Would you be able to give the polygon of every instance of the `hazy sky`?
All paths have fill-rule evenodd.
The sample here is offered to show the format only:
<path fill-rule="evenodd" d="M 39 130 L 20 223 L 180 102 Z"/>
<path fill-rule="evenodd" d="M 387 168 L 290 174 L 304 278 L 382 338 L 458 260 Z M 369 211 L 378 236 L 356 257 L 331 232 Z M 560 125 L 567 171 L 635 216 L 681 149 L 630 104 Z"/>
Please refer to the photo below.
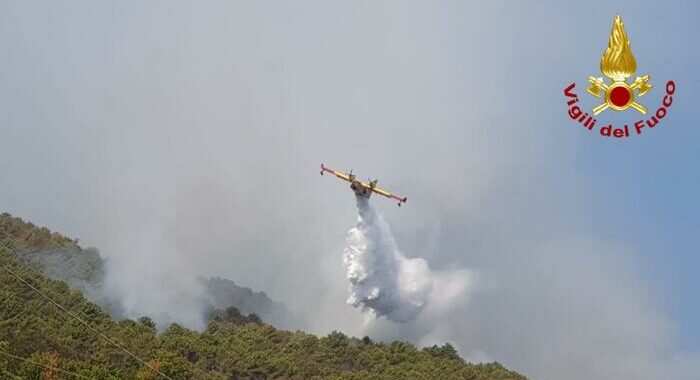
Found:
<path fill-rule="evenodd" d="M 369 328 L 376 336 L 424 341 L 430 337 L 453 342 L 467 358 L 496 360 L 537 379 L 700 378 L 700 310 L 698 173 L 700 135 L 693 110 L 698 99 L 697 2 L 541 2 L 536 5 L 500 2 L 314 1 L 102 1 L 0 1 L 0 209 L 96 245 L 137 288 L 141 279 L 163 275 L 172 280 L 194 274 L 220 275 L 262 291 L 298 310 L 306 310 L 314 333 L 339 329 L 356 335 L 368 330 L 360 312 L 343 303 L 348 293 L 340 259 L 346 231 L 356 222 L 355 202 L 345 184 L 317 174 L 319 163 L 379 179 L 382 186 L 408 196 L 406 208 L 378 198 L 372 201 L 388 220 L 405 255 L 424 257 L 434 269 L 467 269 L 477 274 L 480 284 L 457 313 L 428 327 L 378 324 Z M 640 101 L 653 110 L 661 102 L 663 83 L 672 78 L 678 85 L 673 105 L 660 127 L 628 140 L 605 140 L 569 120 L 562 91 L 572 81 L 587 108 L 595 104 L 583 87 L 589 75 L 600 76 L 598 66 L 616 12 L 622 13 L 640 74 L 650 74 L 654 89 Z M 618 123 L 638 120 L 633 110 L 619 115 L 606 110 L 598 119 Z"/>

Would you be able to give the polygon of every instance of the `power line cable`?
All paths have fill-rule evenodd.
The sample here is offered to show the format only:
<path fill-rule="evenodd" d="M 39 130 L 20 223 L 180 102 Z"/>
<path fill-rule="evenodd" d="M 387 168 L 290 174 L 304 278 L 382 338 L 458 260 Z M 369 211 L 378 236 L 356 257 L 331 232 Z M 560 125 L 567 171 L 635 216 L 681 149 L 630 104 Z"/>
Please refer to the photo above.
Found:
<path fill-rule="evenodd" d="M 30 363 L 31 364 L 54 370 L 63 373 L 67 374 L 72 375 L 79 378 L 94 380 L 98 380 L 98 379 L 73 372 L 48 365 L 41 363 L 25 358 L 0 350 L 0 354 L 7 356 L 11 358 Z M 5 372 L 17 378 L 21 379 L 21 377 L 14 375 L 5 370 Z"/>
<path fill-rule="evenodd" d="M 93 327 L 78 316 L 54 300 L 50 297 L 4 265 L 0 265 L 0 267 L 12 275 L 27 286 L 61 310 L 79 322 L 114 346 L 118 348 L 139 362 L 155 372 L 159 375 L 169 380 L 173 380 L 173 379 L 149 363 L 137 356 L 115 341 L 107 336 L 105 334 Z M 3 244 L 4 248 L 9 248 Z"/>

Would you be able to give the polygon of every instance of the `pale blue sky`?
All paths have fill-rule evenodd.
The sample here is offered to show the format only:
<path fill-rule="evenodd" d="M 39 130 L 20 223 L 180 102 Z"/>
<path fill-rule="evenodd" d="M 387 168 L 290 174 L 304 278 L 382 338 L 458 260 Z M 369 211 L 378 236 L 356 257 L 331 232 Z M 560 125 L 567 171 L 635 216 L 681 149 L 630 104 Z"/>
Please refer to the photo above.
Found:
<path fill-rule="evenodd" d="M 648 265 L 650 278 L 672 316 L 680 323 L 679 342 L 684 348 L 700 350 L 700 279 L 698 273 L 700 258 L 698 248 L 700 244 L 700 176 L 696 165 L 700 162 L 700 130 L 697 122 L 696 105 L 700 81 L 697 45 L 698 27 L 694 20 L 700 9 L 695 2 L 635 2 L 622 2 L 615 7 L 597 4 L 587 5 L 593 9 L 610 9 L 610 13 L 619 12 L 623 15 L 638 63 L 638 74 L 649 73 L 656 83 L 655 94 L 639 100 L 654 109 L 660 105 L 658 96 L 667 80 L 674 80 L 678 87 L 669 116 L 658 129 L 646 132 L 630 141 L 605 141 L 595 136 L 579 133 L 582 140 L 577 150 L 579 169 L 590 176 L 598 192 L 595 205 L 601 215 L 591 222 L 598 233 L 611 239 L 628 241 L 636 247 Z M 587 50 L 592 46 L 602 52 L 605 41 L 600 41 L 604 33 L 592 33 L 600 21 L 588 23 L 594 28 L 588 35 L 582 30 L 577 41 Z M 621 122 L 639 120 L 636 115 L 612 116 L 603 114 L 598 118 Z M 578 4 L 572 11 L 586 13 Z M 577 28 L 585 25 L 581 17 L 576 23 Z M 600 29 L 610 29 L 603 21 Z M 563 127 L 572 124 L 563 119 Z M 575 80 L 582 85 L 585 78 Z"/>

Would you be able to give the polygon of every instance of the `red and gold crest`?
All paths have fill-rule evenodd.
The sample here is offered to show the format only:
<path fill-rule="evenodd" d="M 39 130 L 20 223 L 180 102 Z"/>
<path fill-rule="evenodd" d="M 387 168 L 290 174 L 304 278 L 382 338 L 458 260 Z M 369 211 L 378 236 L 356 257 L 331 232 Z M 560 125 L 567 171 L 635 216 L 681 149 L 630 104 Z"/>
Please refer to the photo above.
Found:
<path fill-rule="evenodd" d="M 568 109 L 567 115 L 578 124 L 590 131 L 597 130 L 602 137 L 627 138 L 635 134 L 640 135 L 646 130 L 656 128 L 666 116 L 673 103 L 673 99 L 676 89 L 676 83 L 671 80 L 666 81 L 661 105 L 645 119 L 624 122 L 622 126 L 616 126 L 611 123 L 598 123 L 596 116 L 605 110 L 624 111 L 631 107 L 642 114 L 647 114 L 647 108 L 636 100 L 649 92 L 653 86 L 649 81 L 649 75 L 638 76 L 632 81 L 627 81 L 635 72 L 637 68 L 637 62 L 631 50 L 629 39 L 625 31 L 621 16 L 617 15 L 614 19 L 608 45 L 601 58 L 600 65 L 601 72 L 610 79 L 608 83 L 601 77 L 590 76 L 588 80 L 590 84 L 586 92 L 605 101 L 593 107 L 590 115 L 586 112 L 576 92 L 576 82 L 571 83 L 563 91 Z"/>
<path fill-rule="evenodd" d="M 614 21 L 608 45 L 602 56 L 600 64 L 601 72 L 611 80 L 610 84 L 605 83 L 602 77 L 589 77 L 590 87 L 586 90 L 593 96 L 604 99 L 604 103 L 593 108 L 592 112 L 595 116 L 609 108 L 618 111 L 623 111 L 629 108 L 633 108 L 643 114 L 647 113 L 647 108 L 635 100 L 635 90 L 637 97 L 642 97 L 653 87 L 649 82 L 649 75 L 637 76 L 631 84 L 626 81 L 636 70 L 637 64 L 631 49 L 630 42 L 624 28 L 624 24 L 620 15 L 616 15 Z"/>

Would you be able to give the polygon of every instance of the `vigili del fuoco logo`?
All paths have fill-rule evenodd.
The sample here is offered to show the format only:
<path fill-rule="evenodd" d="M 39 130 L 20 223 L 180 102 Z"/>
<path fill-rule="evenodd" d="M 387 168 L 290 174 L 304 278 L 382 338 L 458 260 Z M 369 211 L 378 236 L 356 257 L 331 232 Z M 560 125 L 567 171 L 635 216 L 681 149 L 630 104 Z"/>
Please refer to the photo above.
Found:
<path fill-rule="evenodd" d="M 649 75 L 637 76 L 631 83 L 627 80 L 637 71 L 637 63 L 631 49 L 621 16 L 617 15 L 614 20 L 607 48 L 603 53 L 600 63 L 600 70 L 609 80 L 609 82 L 600 77 L 589 76 L 588 80 L 591 86 L 586 89 L 588 93 L 602 102 L 592 108 L 591 114 L 584 112 L 580 106 L 578 95 L 574 91 L 577 84 L 573 83 L 564 89 L 564 94 L 567 98 L 568 114 L 572 119 L 591 131 L 598 130 L 601 136 L 620 138 L 626 138 L 636 134 L 641 134 L 658 126 L 666 115 L 672 104 L 676 86 L 673 80 L 668 81 L 665 86 L 665 94 L 661 105 L 651 115 L 645 118 L 623 126 L 615 126 L 611 124 L 599 123 L 596 117 L 607 110 L 623 112 L 631 109 L 642 115 L 647 115 L 648 109 L 642 102 L 642 98 L 654 88 Z"/>

